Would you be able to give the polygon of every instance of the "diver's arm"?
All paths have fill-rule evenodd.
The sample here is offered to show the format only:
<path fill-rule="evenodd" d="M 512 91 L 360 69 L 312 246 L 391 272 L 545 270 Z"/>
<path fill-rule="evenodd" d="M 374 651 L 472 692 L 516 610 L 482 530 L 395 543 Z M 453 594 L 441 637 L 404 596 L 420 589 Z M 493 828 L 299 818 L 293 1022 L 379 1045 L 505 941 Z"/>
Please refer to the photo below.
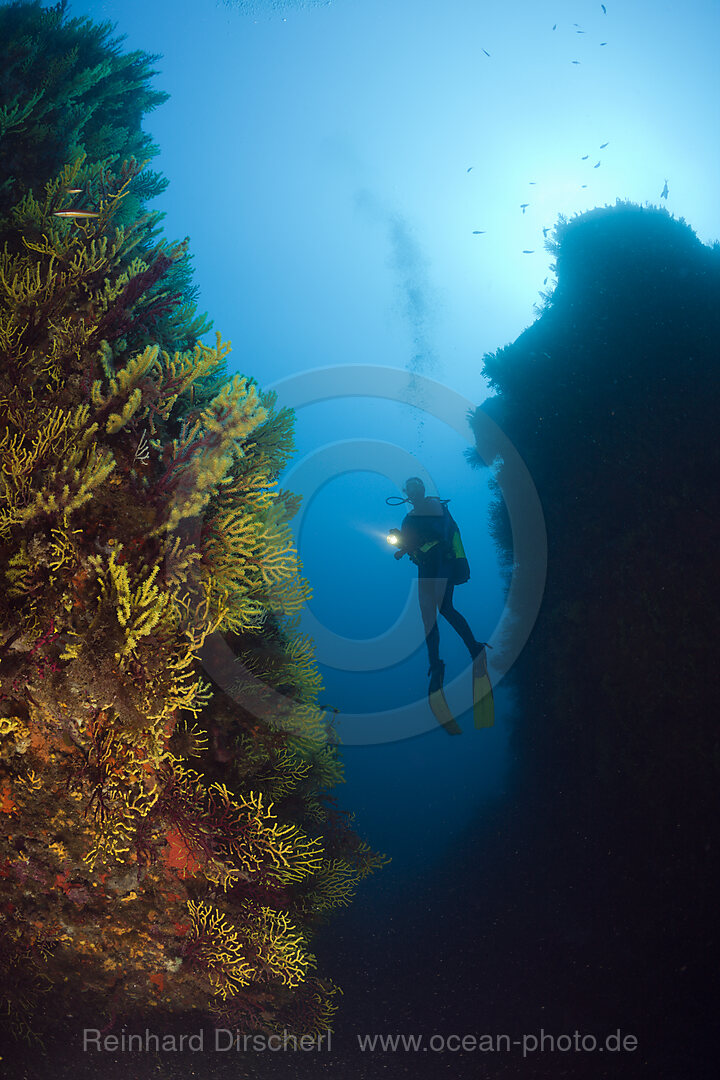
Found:
<path fill-rule="evenodd" d="M 410 558 L 414 561 L 412 551 L 399 540 L 394 541 L 397 546 L 393 554 L 395 559 L 398 560 L 402 559 L 405 554 L 408 554 Z M 392 530 L 398 537 L 402 535 L 399 530 Z"/>
<path fill-rule="evenodd" d="M 394 553 L 394 557 L 397 561 L 401 559 L 407 554 L 411 561 L 418 566 L 417 548 L 412 548 L 401 545 Z"/>
<path fill-rule="evenodd" d="M 393 557 L 397 560 L 402 559 L 405 554 L 409 554 L 412 559 L 411 547 L 412 549 L 412 527 L 409 528 L 409 521 L 410 515 L 406 515 L 402 523 L 399 531 L 400 539 L 398 547 Z"/>
<path fill-rule="evenodd" d="M 399 561 L 406 553 L 412 562 L 417 564 L 417 559 L 416 554 L 420 543 L 420 539 L 411 514 L 407 514 L 403 521 L 400 530 L 401 542 L 394 556 Z"/>

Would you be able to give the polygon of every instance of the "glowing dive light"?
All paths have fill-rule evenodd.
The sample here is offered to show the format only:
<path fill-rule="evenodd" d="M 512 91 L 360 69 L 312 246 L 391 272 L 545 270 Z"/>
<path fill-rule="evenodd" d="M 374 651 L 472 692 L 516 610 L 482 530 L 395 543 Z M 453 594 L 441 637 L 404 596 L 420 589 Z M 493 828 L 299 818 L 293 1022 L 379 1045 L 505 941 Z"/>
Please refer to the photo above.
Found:
<path fill-rule="evenodd" d="M 399 529 L 391 529 L 387 536 L 387 541 L 389 544 L 397 546 L 400 542 L 401 536 Z"/>

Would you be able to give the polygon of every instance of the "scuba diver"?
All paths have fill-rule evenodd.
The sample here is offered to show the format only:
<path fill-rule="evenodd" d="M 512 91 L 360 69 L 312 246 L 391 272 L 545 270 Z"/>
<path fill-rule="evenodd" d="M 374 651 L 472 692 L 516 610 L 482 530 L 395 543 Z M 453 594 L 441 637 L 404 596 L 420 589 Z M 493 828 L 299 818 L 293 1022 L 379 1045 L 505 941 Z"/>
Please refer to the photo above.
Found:
<path fill-rule="evenodd" d="M 430 666 L 429 702 L 436 717 L 450 734 L 460 734 L 461 729 L 451 714 L 443 693 L 445 666 L 439 655 L 438 612 L 449 623 L 462 639 L 473 661 L 473 686 L 474 720 L 476 727 L 489 727 L 494 723 L 492 690 L 488 676 L 485 654 L 486 643 L 476 640 L 467 621 L 453 605 L 454 586 L 468 581 L 470 574 L 458 527 L 447 509 L 447 501 L 426 495 L 423 480 L 411 476 L 404 485 L 405 499 L 391 498 L 385 501 L 390 505 L 412 504 L 412 510 L 405 516 L 400 530 L 390 530 L 388 542 L 397 547 L 394 558 L 401 559 L 406 553 L 418 567 L 418 594 Z"/>

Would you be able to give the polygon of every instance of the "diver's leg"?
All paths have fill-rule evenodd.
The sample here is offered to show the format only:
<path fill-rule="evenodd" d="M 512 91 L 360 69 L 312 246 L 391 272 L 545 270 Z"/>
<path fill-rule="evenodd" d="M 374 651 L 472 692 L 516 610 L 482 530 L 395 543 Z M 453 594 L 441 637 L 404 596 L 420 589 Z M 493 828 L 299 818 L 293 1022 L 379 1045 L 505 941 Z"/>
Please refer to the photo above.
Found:
<path fill-rule="evenodd" d="M 476 641 L 467 621 L 455 608 L 453 602 L 454 584 L 447 582 L 439 607 L 440 614 L 445 618 L 462 639 L 473 658 L 479 655 L 483 647 L 482 643 Z"/>
<path fill-rule="evenodd" d="M 418 592 L 422 619 L 424 627 L 429 660 L 431 668 L 439 663 L 439 632 L 437 624 L 437 606 L 434 579 L 430 578 L 418 577 Z"/>
<path fill-rule="evenodd" d="M 444 679 L 445 666 L 439 657 L 439 631 L 437 623 L 437 616 L 438 606 L 442 596 L 438 594 L 437 582 L 435 578 L 427 577 L 418 577 L 418 584 L 421 612 L 425 629 L 429 661 L 430 688 L 429 692 L 433 693 L 442 687 Z"/>

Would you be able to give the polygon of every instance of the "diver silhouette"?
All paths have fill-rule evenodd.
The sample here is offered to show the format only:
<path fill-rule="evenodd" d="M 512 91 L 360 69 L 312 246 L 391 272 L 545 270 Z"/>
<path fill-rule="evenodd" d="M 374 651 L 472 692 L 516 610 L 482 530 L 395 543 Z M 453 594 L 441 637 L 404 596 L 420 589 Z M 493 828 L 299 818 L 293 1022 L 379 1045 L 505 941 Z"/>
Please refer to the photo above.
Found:
<path fill-rule="evenodd" d="M 417 477 L 410 477 L 404 485 L 405 499 L 388 499 L 389 504 L 412 503 L 412 509 L 405 517 L 399 530 L 392 530 L 387 539 L 398 547 L 393 557 L 400 560 L 406 553 L 418 567 L 418 591 L 420 608 L 429 660 L 430 694 L 437 693 L 443 686 L 445 666 L 439 655 L 440 638 L 437 618 L 439 612 L 461 638 L 474 661 L 480 657 L 486 644 L 476 640 L 466 619 L 453 605 L 454 585 L 463 583 L 469 579 L 469 569 L 456 524 L 447 509 L 446 501 L 426 495 L 423 481 Z"/>

